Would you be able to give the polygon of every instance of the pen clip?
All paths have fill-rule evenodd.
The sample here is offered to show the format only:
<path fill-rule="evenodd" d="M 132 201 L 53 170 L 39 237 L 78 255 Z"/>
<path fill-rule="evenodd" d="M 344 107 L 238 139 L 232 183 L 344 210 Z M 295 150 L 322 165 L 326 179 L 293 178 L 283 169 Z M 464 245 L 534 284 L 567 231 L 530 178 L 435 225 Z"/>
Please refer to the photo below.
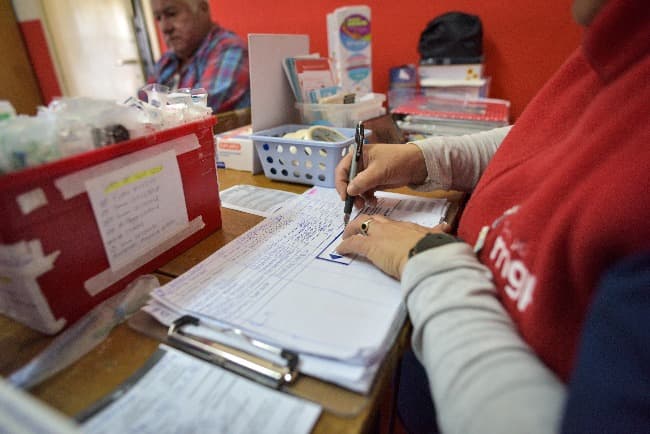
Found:
<path fill-rule="evenodd" d="M 360 120 L 357 125 L 355 132 L 355 139 L 354 152 L 355 154 L 351 161 L 348 177 L 348 183 L 351 183 L 361 166 L 362 162 L 362 151 L 365 134 L 363 124 Z M 346 198 L 344 208 L 344 227 L 347 226 L 351 214 L 354 201 L 354 197 L 346 193 Z"/>
<path fill-rule="evenodd" d="M 363 123 L 362 121 L 359 121 L 356 128 L 355 133 L 355 141 L 356 145 L 355 150 L 355 159 L 357 162 L 357 164 L 361 161 L 362 155 L 362 151 L 365 138 L 365 133 Z M 361 168 L 357 165 L 357 171 Z"/>
<path fill-rule="evenodd" d="M 190 315 L 184 315 L 173 322 L 170 326 L 167 334 L 169 341 L 184 351 L 260 383 L 277 389 L 294 382 L 298 375 L 298 369 L 299 357 L 296 353 L 264 343 L 248 337 L 240 330 L 232 328 L 218 328 L 202 324 L 198 318 Z M 190 333 L 185 329 L 191 326 L 202 327 L 218 333 L 232 332 L 249 344 L 260 350 L 268 352 L 269 358 L 255 354 L 251 351 L 237 348 L 197 334 Z"/>

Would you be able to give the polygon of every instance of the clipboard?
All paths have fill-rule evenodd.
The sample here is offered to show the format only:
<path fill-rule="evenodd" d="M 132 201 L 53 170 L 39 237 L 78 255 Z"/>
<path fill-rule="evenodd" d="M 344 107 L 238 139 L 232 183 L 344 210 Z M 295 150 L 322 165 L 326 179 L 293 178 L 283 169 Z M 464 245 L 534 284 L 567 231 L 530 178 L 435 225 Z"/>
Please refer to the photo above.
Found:
<path fill-rule="evenodd" d="M 319 404 L 326 410 L 337 416 L 349 418 L 359 415 L 370 403 L 374 395 L 380 392 L 377 387 L 372 387 L 368 396 L 348 390 L 333 384 L 299 373 L 290 382 L 284 381 L 277 389 L 290 394 Z M 147 313 L 141 310 L 129 318 L 127 322 L 129 327 L 149 337 L 182 350 L 188 351 L 170 338 L 169 329 Z M 410 329 L 405 328 L 397 339 L 407 345 Z M 382 375 L 393 375 L 389 370 L 381 368 L 374 382 L 378 382 Z M 384 364 L 397 362 L 391 359 L 397 356 L 393 353 L 391 357 L 387 356 Z M 227 351 L 233 351 L 229 346 Z M 181 330 L 187 327 L 186 323 Z"/>
<path fill-rule="evenodd" d="M 393 369 L 397 366 L 400 355 L 408 345 L 410 330 L 409 322 L 400 330 L 389 352 L 385 355 L 377 372 L 374 376 L 374 382 L 366 395 L 348 390 L 340 386 L 310 376 L 300 372 L 292 382 L 285 382 L 278 388 L 286 393 L 320 404 L 327 411 L 336 416 L 348 418 L 353 418 L 363 413 L 375 410 L 378 396 L 386 391 L 381 385 L 389 384 L 393 374 Z M 130 327 L 157 340 L 179 348 L 169 337 L 169 332 L 168 328 L 144 311 L 139 311 L 127 321 Z M 438 194 L 422 193 L 409 191 L 411 195 L 429 197 L 436 197 L 445 198 L 451 202 L 446 214 L 446 219 L 450 224 L 455 225 L 461 209 L 460 204 L 465 194 L 460 191 L 450 196 L 446 191 Z M 406 191 L 406 186 L 401 189 L 395 189 L 394 192 Z"/>
<path fill-rule="evenodd" d="M 199 319 L 190 315 L 185 315 L 174 321 L 168 329 L 167 334 L 168 341 L 177 348 L 257 382 L 276 389 L 292 383 L 297 379 L 299 358 L 298 354 L 288 350 L 280 348 L 249 338 L 234 329 L 231 329 L 260 351 L 268 353 L 269 358 L 251 352 L 225 345 L 217 341 L 191 333 L 185 330 L 187 326 L 209 327 L 201 324 Z M 214 330 L 219 333 L 225 330 Z"/>

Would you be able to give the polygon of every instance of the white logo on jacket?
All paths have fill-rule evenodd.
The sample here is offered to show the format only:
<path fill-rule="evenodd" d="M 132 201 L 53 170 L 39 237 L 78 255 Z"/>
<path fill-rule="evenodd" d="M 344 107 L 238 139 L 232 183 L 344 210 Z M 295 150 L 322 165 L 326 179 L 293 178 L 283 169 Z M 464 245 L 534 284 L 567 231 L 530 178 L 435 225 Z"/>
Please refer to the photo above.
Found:
<path fill-rule="evenodd" d="M 532 301 L 533 293 L 536 282 L 535 276 L 530 273 L 523 261 L 511 258 L 511 252 L 500 234 L 495 241 L 489 257 L 494 263 L 495 269 L 500 271 L 501 277 L 507 281 L 504 289 L 506 294 L 513 300 L 517 301 L 517 306 L 518 310 L 523 312 Z"/>
<path fill-rule="evenodd" d="M 519 257 L 525 256 L 525 243 L 517 240 L 508 245 L 503 236 L 505 235 L 512 238 L 508 223 L 506 221 L 502 232 L 496 239 L 488 258 L 493 262 L 494 268 L 506 282 L 504 290 L 508 297 L 517 302 L 517 306 L 518 310 L 523 312 L 530 304 L 533 299 L 533 294 L 536 283 L 536 278 L 528 269 L 522 260 L 513 258 L 513 253 L 517 253 Z M 506 217 L 517 212 L 519 207 L 515 206 L 504 213 L 492 226 L 494 228 Z"/>

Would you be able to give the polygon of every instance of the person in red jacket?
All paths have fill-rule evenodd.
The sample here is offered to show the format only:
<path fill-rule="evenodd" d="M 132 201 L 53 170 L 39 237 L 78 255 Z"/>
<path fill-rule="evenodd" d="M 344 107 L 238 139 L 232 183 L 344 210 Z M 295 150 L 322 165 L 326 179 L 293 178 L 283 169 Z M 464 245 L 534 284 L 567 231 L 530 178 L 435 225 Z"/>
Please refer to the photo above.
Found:
<path fill-rule="evenodd" d="M 650 188 L 650 117 L 648 113 L 650 94 L 650 9 L 645 0 L 575 0 L 573 10 L 576 20 L 586 26 L 583 43 L 536 95 L 514 126 L 466 136 L 432 138 L 407 144 L 391 145 L 374 144 L 364 147 L 363 170 L 348 184 L 349 154 L 336 169 L 336 188 L 343 199 L 346 194 L 356 196 L 359 207 L 378 189 L 407 185 L 417 189 L 451 189 L 472 192 L 454 236 L 447 234 L 448 226 L 427 228 L 378 216 L 360 215 L 347 226 L 338 253 L 363 255 L 388 274 L 400 279 L 413 327 L 412 348 L 427 372 L 438 423 L 443 432 L 545 432 L 558 430 L 585 318 L 602 273 L 626 257 L 650 248 L 650 202 L 644 199 Z"/>

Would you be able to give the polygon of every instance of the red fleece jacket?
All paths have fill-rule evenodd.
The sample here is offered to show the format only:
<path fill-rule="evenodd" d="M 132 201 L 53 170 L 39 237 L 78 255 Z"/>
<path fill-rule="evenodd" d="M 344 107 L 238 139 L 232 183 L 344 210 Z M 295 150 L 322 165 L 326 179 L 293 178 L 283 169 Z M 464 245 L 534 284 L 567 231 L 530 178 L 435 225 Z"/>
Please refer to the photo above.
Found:
<path fill-rule="evenodd" d="M 645 0 L 610 0 L 586 31 L 583 43 L 531 102 L 499 148 L 468 202 L 459 226 L 459 237 L 473 244 L 483 226 L 492 226 L 478 258 L 492 270 L 501 300 L 514 319 L 523 337 L 543 360 L 566 382 L 570 373 L 583 321 L 602 271 L 623 257 L 650 246 L 650 117 L 650 8 Z"/>

